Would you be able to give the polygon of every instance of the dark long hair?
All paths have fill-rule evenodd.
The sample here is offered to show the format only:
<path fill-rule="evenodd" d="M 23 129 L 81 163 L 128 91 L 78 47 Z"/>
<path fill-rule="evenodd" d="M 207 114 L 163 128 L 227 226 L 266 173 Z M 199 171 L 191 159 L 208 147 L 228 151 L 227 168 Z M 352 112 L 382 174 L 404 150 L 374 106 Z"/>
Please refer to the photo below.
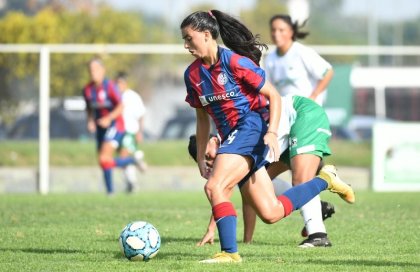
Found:
<path fill-rule="evenodd" d="M 261 50 L 264 48 L 267 49 L 267 45 L 259 41 L 259 35 L 255 35 L 243 24 L 238 20 L 227 14 L 218 10 L 212 10 L 208 12 L 200 11 L 192 13 L 183 20 L 180 27 L 182 29 L 190 25 L 195 31 L 203 31 L 208 30 L 211 34 L 213 39 L 216 39 L 220 36 L 225 46 L 238 54 L 249 58 L 257 64 L 259 64 L 262 54 Z"/>
<path fill-rule="evenodd" d="M 274 15 L 270 20 L 270 26 L 272 26 L 272 24 L 275 20 L 279 19 L 283 21 L 288 24 L 291 28 L 293 32 L 292 40 L 295 41 L 298 39 L 303 39 L 310 34 L 308 33 L 310 32 L 304 32 L 300 31 L 300 28 L 304 27 L 307 21 L 306 19 L 299 27 L 298 21 L 295 22 L 294 23 L 289 15 L 280 14 L 276 14 L 278 15 Z"/>

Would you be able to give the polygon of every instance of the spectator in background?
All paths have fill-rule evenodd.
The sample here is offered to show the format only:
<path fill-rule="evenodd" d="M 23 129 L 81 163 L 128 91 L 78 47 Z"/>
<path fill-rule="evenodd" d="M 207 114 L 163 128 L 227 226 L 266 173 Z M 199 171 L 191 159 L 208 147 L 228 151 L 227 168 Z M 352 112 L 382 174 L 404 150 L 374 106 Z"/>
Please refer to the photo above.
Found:
<path fill-rule="evenodd" d="M 124 121 L 122 116 L 123 106 L 120 93 L 113 82 L 105 77 L 105 68 L 101 59 L 97 58 L 93 58 L 88 64 L 89 73 L 91 81 L 84 87 L 83 95 L 86 102 L 87 118 L 87 127 L 90 133 L 96 133 L 96 138 L 99 163 L 103 171 L 107 194 L 112 195 L 114 192 L 112 177 L 112 169 L 117 166 L 120 167 L 125 167 L 131 164 L 137 164 L 140 159 L 139 155 L 124 157 L 113 157 L 114 153 L 120 146 L 125 133 Z"/>
<path fill-rule="evenodd" d="M 309 33 L 299 31 L 299 27 L 297 22 L 294 23 L 289 15 L 274 15 L 270 20 L 271 34 L 272 42 L 276 45 L 276 50 L 270 53 L 265 60 L 265 68 L 268 78 L 275 86 L 282 96 L 289 94 L 304 96 L 316 101 L 320 105 L 324 105 L 326 94 L 326 89 L 333 76 L 333 70 L 330 64 L 312 49 L 296 41 L 296 40 L 305 38 Z"/>
<path fill-rule="evenodd" d="M 333 70 L 331 65 L 312 49 L 296 41 L 296 40 L 305 38 L 309 33 L 299 31 L 299 26 L 297 22 L 292 22 L 290 15 L 274 15 L 270 20 L 271 35 L 272 41 L 276 45 L 276 50 L 270 53 L 266 58 L 264 64 L 267 77 L 275 86 L 282 96 L 290 95 L 295 95 L 307 97 L 315 101 L 322 106 L 325 100 L 326 94 L 326 88 L 333 76 Z M 321 205 L 324 209 L 328 206 L 334 208 L 330 203 L 320 201 L 320 196 L 318 195 L 304 206 L 301 209 L 301 214 L 304 220 L 305 225 L 301 232 L 303 237 L 310 236 L 300 244 L 300 247 L 320 247 L 331 246 L 323 220 Z M 312 164 L 308 164 L 303 161 L 292 161 L 291 165 L 293 186 L 298 185 L 316 176 L 317 170 L 322 167 L 322 160 L 318 169 Z M 311 165 L 311 167 L 305 167 L 305 171 L 301 171 L 297 172 L 297 169 L 302 169 L 300 164 L 307 165 Z M 305 156 L 298 156 L 299 159 Z"/>
<path fill-rule="evenodd" d="M 137 149 L 137 145 L 143 141 L 144 116 L 146 111 L 143 101 L 139 94 L 128 87 L 127 76 L 126 72 L 119 72 L 117 75 L 115 80 L 119 89 L 122 94 L 122 102 L 124 106 L 123 115 L 124 123 L 126 132 L 123 138 L 120 156 L 127 157 L 134 154 L 138 154 L 139 158 L 138 164 L 141 171 L 144 172 L 147 168 L 146 164 L 143 160 L 144 153 L 140 150 Z M 127 165 L 124 170 L 124 174 L 127 186 L 127 192 L 133 192 L 136 187 L 137 180 L 136 173 L 136 167 L 133 165 Z"/>

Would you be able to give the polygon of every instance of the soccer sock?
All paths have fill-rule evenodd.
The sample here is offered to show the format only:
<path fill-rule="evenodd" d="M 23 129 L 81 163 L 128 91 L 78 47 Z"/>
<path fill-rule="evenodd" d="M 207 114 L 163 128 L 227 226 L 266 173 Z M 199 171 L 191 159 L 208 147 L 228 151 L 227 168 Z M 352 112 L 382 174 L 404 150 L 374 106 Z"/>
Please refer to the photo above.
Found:
<path fill-rule="evenodd" d="M 237 252 L 236 231 L 237 221 L 237 217 L 236 212 L 231 202 L 223 202 L 216 205 L 212 208 L 213 215 L 217 225 L 221 247 L 221 250 L 229 253 L 233 253 Z"/>
<path fill-rule="evenodd" d="M 133 164 L 136 162 L 134 158 L 135 157 L 117 157 L 113 159 L 116 166 L 120 167 L 124 167 L 128 165 Z"/>
<path fill-rule="evenodd" d="M 113 193 L 113 189 L 112 174 L 112 169 L 103 169 L 104 178 L 106 187 L 107 193 Z"/>
<path fill-rule="evenodd" d="M 132 184 L 136 183 L 136 167 L 133 165 L 129 165 L 125 167 L 124 171 L 124 175 L 127 183 L 131 183 Z"/>
<path fill-rule="evenodd" d="M 299 209 L 317 195 L 328 187 L 328 183 L 324 180 L 320 178 L 316 177 L 310 181 L 303 183 L 288 190 L 282 195 L 277 198 L 283 204 L 285 217 L 289 215 L 293 211 Z"/>
<path fill-rule="evenodd" d="M 300 212 L 304 220 L 305 226 L 308 234 L 310 235 L 316 233 L 326 233 L 326 229 L 322 218 L 322 213 L 320 197 L 321 196 L 317 195 L 300 209 Z"/>

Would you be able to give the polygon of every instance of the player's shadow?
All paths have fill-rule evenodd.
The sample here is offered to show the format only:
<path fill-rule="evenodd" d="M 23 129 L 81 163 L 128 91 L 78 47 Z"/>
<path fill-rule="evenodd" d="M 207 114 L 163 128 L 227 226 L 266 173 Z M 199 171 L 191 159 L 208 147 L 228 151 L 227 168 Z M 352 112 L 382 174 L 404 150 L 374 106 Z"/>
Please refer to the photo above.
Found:
<path fill-rule="evenodd" d="M 161 237 L 162 243 L 172 243 L 170 242 L 179 243 L 190 243 L 194 245 L 200 241 L 201 237 L 181 237 L 163 236 L 165 237 Z M 257 241 L 253 241 L 251 245 L 268 245 L 285 246 L 290 244 L 285 242 L 283 243 L 275 242 Z M 238 243 L 239 244 L 247 246 L 248 244 L 241 243 L 243 242 L 239 240 Z M 214 242 L 215 244 L 219 243 L 219 239 L 215 239 Z"/>
<path fill-rule="evenodd" d="M 353 266 L 357 267 L 359 266 L 382 267 L 394 266 L 397 267 L 403 267 L 410 268 L 408 267 L 420 268 L 420 263 L 414 262 L 389 261 L 381 260 L 362 260 L 359 259 L 355 260 L 325 260 L 307 261 L 312 264 L 314 263 L 322 265 L 338 265 L 338 264 L 342 265 L 344 264 L 348 266 Z"/>
<path fill-rule="evenodd" d="M 162 243 L 170 243 L 174 242 L 179 243 L 191 243 L 195 245 L 200 239 L 199 237 L 195 238 L 196 237 L 173 237 L 163 236 L 162 238 L 161 236 Z"/>
<path fill-rule="evenodd" d="M 53 248 L 49 249 L 41 248 L 26 248 L 22 249 L 10 248 L 0 248 L 0 251 L 7 251 L 20 252 L 38 254 L 52 254 L 56 253 L 65 254 L 69 254 L 86 253 L 85 251 L 76 249 Z"/>
<path fill-rule="evenodd" d="M 155 258 L 160 259 L 164 259 L 181 260 L 185 260 L 186 257 L 193 259 L 197 259 L 204 258 L 203 254 L 199 252 L 195 253 L 196 252 L 188 252 L 188 254 L 181 254 L 178 252 L 172 252 L 162 251 L 161 249 Z M 121 251 L 115 251 L 114 255 L 114 259 L 125 260 L 126 260 Z"/>

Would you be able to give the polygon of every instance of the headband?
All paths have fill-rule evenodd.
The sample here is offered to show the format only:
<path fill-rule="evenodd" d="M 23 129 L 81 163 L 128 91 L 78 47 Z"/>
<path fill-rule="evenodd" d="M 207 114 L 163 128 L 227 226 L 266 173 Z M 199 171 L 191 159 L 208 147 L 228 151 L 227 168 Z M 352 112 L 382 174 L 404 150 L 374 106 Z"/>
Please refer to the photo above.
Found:
<path fill-rule="evenodd" d="M 208 13 L 212 18 L 216 20 L 216 18 L 213 14 L 211 10 L 209 10 Z"/>

